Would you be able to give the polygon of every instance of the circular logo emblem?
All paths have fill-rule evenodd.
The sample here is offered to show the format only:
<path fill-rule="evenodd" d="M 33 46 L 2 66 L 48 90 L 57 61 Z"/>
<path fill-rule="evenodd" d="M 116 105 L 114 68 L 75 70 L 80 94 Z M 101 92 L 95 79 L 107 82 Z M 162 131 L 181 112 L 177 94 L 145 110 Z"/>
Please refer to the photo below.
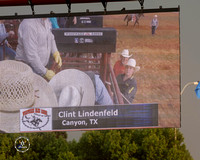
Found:
<path fill-rule="evenodd" d="M 40 130 L 48 124 L 49 120 L 49 115 L 48 115 L 46 110 L 37 108 L 33 109 L 30 109 L 23 112 L 22 121 L 23 125 L 27 127 L 27 128 L 34 129 L 38 129 Z"/>
<path fill-rule="evenodd" d="M 30 143 L 28 138 L 26 137 L 18 137 L 15 141 L 15 146 L 16 150 L 23 153 L 29 150 L 30 146 Z"/>

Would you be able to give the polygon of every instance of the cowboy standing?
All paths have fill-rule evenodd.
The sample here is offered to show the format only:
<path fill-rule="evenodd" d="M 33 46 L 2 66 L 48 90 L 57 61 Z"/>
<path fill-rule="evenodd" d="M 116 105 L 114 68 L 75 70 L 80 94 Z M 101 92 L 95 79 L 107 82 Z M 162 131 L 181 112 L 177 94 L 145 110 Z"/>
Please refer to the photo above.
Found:
<path fill-rule="evenodd" d="M 154 19 L 153 17 L 151 24 L 152 31 L 152 35 L 154 35 L 156 30 L 158 26 L 158 22 L 157 15 L 154 15 Z"/>
<path fill-rule="evenodd" d="M 54 37 L 54 36 L 51 31 L 51 25 L 50 21 L 46 18 L 40 18 L 38 19 L 26 19 L 22 21 L 19 27 L 18 34 L 18 45 L 16 51 L 16 60 L 18 60 L 22 61 L 27 64 L 32 68 L 34 72 L 50 80 L 55 74 L 52 70 L 48 70 L 46 67 L 49 61 L 50 55 L 52 54 L 55 60 L 55 61 L 60 68 L 62 64 L 62 60 L 58 51 Z"/>
<path fill-rule="evenodd" d="M 116 77 L 120 74 L 123 74 L 125 70 L 125 66 L 128 61 L 128 59 L 133 55 L 129 55 L 129 50 L 128 49 L 124 49 L 121 54 L 120 56 L 120 60 L 118 60 L 115 64 L 113 69 Z"/>
<path fill-rule="evenodd" d="M 120 74 L 117 78 L 117 80 L 120 90 L 122 94 L 125 98 L 126 99 L 125 103 L 132 103 L 134 98 L 135 98 L 135 95 L 137 91 L 137 83 L 135 78 L 134 77 L 134 73 L 138 71 L 139 71 L 140 67 L 138 66 L 136 66 L 136 62 L 135 59 L 129 59 L 125 67 L 125 72 L 124 74 Z"/>
<path fill-rule="evenodd" d="M 11 37 L 13 37 L 15 33 L 13 32 L 15 31 L 12 31 L 6 32 L 5 26 L 3 22 L 4 22 L 4 20 L 0 20 L 0 61 L 4 59 L 3 55 L 4 53 L 4 49 L 5 51 L 5 55 L 9 56 L 9 59 L 13 59 L 11 60 L 15 59 L 15 55 L 16 55 L 15 51 L 13 50 L 11 46 L 6 39 L 6 38 Z"/>

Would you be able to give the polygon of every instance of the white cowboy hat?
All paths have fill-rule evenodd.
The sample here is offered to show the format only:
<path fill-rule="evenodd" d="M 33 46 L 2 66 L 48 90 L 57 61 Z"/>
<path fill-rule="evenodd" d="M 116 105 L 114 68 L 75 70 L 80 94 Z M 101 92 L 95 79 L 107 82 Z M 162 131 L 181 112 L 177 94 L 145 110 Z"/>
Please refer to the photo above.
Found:
<path fill-rule="evenodd" d="M 65 69 L 67 70 L 63 70 L 55 75 L 49 82 L 50 85 L 53 89 L 59 102 L 59 106 L 65 107 L 72 106 L 90 106 L 95 104 L 95 92 L 94 85 L 90 77 L 85 73 L 81 71 L 74 69 Z"/>
<path fill-rule="evenodd" d="M 135 68 L 135 72 L 139 71 L 140 70 L 140 66 L 136 66 L 136 60 L 134 59 L 129 59 L 126 65 L 126 66 L 130 66 Z"/>
<path fill-rule="evenodd" d="M 29 66 L 21 62 L 16 61 L 12 60 L 5 60 L 0 62 L 0 119 L 0 130 L 11 133 L 20 132 L 20 112 L 19 112 L 21 108 L 42 107 L 57 107 L 58 105 L 56 97 L 54 92 L 48 83 L 40 75 L 34 74 Z"/>
<path fill-rule="evenodd" d="M 69 86 L 65 86 L 62 90 L 60 94 L 58 102 L 59 106 L 59 107 L 72 106 L 80 106 L 81 104 L 82 96 L 83 94 L 81 90 L 81 87 L 71 86 L 73 85 L 67 85 Z"/>
<path fill-rule="evenodd" d="M 153 16 L 156 18 L 159 16 L 155 15 Z"/>
<path fill-rule="evenodd" d="M 124 49 L 121 54 L 121 56 L 128 58 L 132 56 L 132 55 L 133 54 L 129 55 L 129 50 L 128 49 Z"/>

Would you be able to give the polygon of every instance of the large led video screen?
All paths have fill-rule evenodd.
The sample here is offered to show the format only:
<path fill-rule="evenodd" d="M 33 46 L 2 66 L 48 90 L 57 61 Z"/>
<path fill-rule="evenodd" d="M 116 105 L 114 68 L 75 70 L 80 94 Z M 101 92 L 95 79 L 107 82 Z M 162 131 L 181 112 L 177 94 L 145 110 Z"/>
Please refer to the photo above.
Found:
<path fill-rule="evenodd" d="M 179 12 L 167 12 L 138 13 L 77 16 L 65 17 L 67 16 L 33 18 L 5 19 L 0 19 L 0 128 L 1 132 L 11 133 L 24 132 L 63 131 L 115 129 L 154 128 L 164 128 L 169 127 L 176 128 L 180 127 L 180 35 Z"/>

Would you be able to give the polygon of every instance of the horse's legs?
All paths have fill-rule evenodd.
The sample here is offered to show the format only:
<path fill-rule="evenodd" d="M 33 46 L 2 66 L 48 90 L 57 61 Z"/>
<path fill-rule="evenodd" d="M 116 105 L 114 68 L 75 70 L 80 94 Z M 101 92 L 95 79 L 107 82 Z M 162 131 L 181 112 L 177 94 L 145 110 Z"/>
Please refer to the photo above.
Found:
<path fill-rule="evenodd" d="M 137 23 L 139 26 L 139 19 L 136 19 L 134 24 L 134 28 Z"/>
<path fill-rule="evenodd" d="M 129 22 L 127 19 L 127 27 Z"/>
<path fill-rule="evenodd" d="M 124 19 L 124 21 L 128 18 L 128 14 L 127 14 Z"/>

